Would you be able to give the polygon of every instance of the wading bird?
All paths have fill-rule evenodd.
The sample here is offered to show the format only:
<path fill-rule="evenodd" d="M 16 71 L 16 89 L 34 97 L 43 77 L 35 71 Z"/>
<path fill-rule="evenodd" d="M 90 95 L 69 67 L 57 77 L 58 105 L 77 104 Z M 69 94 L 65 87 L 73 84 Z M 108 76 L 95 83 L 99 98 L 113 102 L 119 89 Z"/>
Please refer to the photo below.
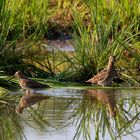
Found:
<path fill-rule="evenodd" d="M 17 71 L 14 76 L 18 77 L 19 79 L 19 83 L 22 88 L 23 89 L 28 91 L 29 89 L 29 91 L 32 90 L 44 88 L 50 88 L 50 86 L 48 85 L 43 84 L 35 81 L 28 78 L 26 78 L 28 77 L 24 75 L 21 71 Z"/>
<path fill-rule="evenodd" d="M 107 68 L 103 70 L 96 75 L 92 78 L 86 81 L 87 82 L 93 83 L 104 86 L 110 86 L 111 85 L 115 75 L 117 75 L 117 73 L 115 69 L 114 62 L 115 64 L 115 57 L 111 56 L 110 55 L 108 63 Z"/>

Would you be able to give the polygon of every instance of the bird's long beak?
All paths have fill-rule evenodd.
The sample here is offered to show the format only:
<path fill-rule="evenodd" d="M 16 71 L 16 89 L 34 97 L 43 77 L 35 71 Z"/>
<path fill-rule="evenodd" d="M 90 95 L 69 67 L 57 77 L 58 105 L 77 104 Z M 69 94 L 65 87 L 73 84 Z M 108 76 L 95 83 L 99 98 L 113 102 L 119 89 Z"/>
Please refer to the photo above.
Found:
<path fill-rule="evenodd" d="M 9 81 L 14 78 L 15 78 L 15 75 L 11 77 L 6 81 Z"/>

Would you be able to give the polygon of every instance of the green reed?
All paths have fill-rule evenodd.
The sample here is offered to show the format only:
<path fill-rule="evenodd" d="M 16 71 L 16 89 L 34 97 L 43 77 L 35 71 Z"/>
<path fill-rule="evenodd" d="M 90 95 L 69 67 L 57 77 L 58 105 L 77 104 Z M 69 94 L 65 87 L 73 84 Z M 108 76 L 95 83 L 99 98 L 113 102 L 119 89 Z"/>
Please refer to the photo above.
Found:
<path fill-rule="evenodd" d="M 103 68 L 104 68 L 108 60 L 109 55 L 115 55 L 117 59 L 117 68 L 121 74 L 121 79 L 124 79 L 125 82 L 128 76 L 130 78 L 129 83 L 133 84 L 137 84 L 140 80 L 136 78 L 138 74 L 137 70 L 135 69 L 136 72 L 131 74 L 128 70 L 129 66 L 139 67 L 139 45 L 138 41 L 139 33 L 139 22 L 138 22 L 140 10 L 139 7 L 139 0 L 132 1 L 126 0 L 122 2 L 113 0 L 104 1 L 80 0 L 71 2 L 67 0 L 55 1 L 53 2 L 41 0 L 42 1 L 29 0 L 31 1 L 11 0 L 10 2 L 7 0 L 0 1 L 0 69 L 9 73 L 12 73 L 21 66 L 21 69 L 25 69 L 29 63 L 30 66 L 29 60 L 33 61 L 33 66 L 41 68 L 45 71 L 49 71 L 51 76 L 54 76 L 56 73 L 58 79 L 69 80 L 79 82 L 83 82 Z M 69 31 L 73 37 L 73 44 L 75 51 L 75 53 L 69 55 L 67 52 L 60 52 L 61 56 L 58 58 L 58 55 L 52 54 L 52 56 L 46 52 L 42 53 L 44 51 L 39 52 L 38 45 L 34 45 L 38 40 L 42 40 L 48 33 L 48 29 L 56 25 L 60 25 L 57 27 L 64 28 L 68 25 L 72 28 L 72 31 Z M 125 50 L 132 55 L 132 60 L 122 55 Z M 63 64 L 68 63 L 63 71 L 59 70 L 59 66 Z M 55 61 L 57 58 L 59 59 L 59 63 Z M 37 50 L 34 54 L 32 50 Z M 123 66 L 118 64 L 123 62 Z M 70 21 L 69 19 L 70 15 L 72 17 Z"/>
<path fill-rule="evenodd" d="M 70 64 L 72 69 L 67 70 L 70 71 L 74 71 L 72 72 L 67 72 L 67 74 L 71 73 L 72 74 L 68 76 L 73 78 L 70 80 L 72 80 L 80 82 L 84 81 L 105 67 L 106 64 L 110 55 L 114 55 L 116 57 L 117 61 L 117 68 L 119 72 L 120 73 L 124 73 L 120 70 L 122 69 L 120 65 L 119 66 L 118 62 L 124 59 L 123 53 L 125 50 L 126 52 L 128 47 L 124 47 L 123 43 L 133 45 L 133 46 L 135 50 L 135 46 L 134 43 L 139 41 L 138 40 L 138 36 L 139 34 L 137 29 L 138 27 L 138 13 L 133 9 L 135 12 L 133 19 L 130 17 L 131 21 L 130 19 L 127 24 L 122 23 L 122 15 L 126 12 L 126 16 L 128 16 L 127 13 L 130 9 L 125 5 L 126 6 L 128 11 L 123 11 L 122 9 L 121 13 L 118 9 L 121 9 L 124 3 L 118 2 L 113 1 L 113 2 L 110 1 L 108 5 L 98 1 L 94 1 L 90 0 L 92 1 L 84 1 L 83 5 L 78 9 L 74 6 L 76 5 L 71 5 L 71 7 L 73 18 L 73 27 L 74 33 L 72 34 L 74 39 L 74 43 L 73 44 L 75 51 L 75 52 L 72 56 L 63 52 L 61 52 L 64 57 L 64 61 L 65 60 Z M 136 52 L 134 57 L 137 61 L 139 61 L 138 54 L 140 53 Z M 130 64 L 129 63 L 125 64 L 129 68 Z M 89 12 L 82 12 L 83 9 L 87 11 Z M 134 84 L 135 79 L 132 77 Z M 125 77 L 121 76 L 122 80 Z M 112 7 L 116 7 L 118 8 L 114 9 L 112 9 L 114 8 Z M 111 10 L 110 13 L 109 12 L 108 14 L 109 10 Z M 121 42 L 122 40 L 123 42 L 122 44 Z M 132 4 L 134 4 L 133 1 Z M 110 7 L 112 5 L 114 6 Z M 124 70 L 127 71 L 127 69 Z M 130 46 L 129 49 L 131 48 Z"/>
<path fill-rule="evenodd" d="M 44 35 L 47 29 L 48 11 L 48 1 L 45 1 L 41 0 L 39 3 L 34 0 L 30 1 L 11 0 L 10 2 L 7 0 L 5 0 L 0 2 L 0 31 L 1 29 L 0 36 L 0 69 L 5 71 L 6 67 L 8 67 L 7 72 L 11 74 L 13 70 L 16 69 L 22 65 L 26 65 L 23 60 L 23 59 L 27 59 L 31 53 L 28 53 L 28 49 L 32 43 L 33 42 L 38 38 L 39 38 Z M 20 65 L 16 68 L 15 65 Z"/>

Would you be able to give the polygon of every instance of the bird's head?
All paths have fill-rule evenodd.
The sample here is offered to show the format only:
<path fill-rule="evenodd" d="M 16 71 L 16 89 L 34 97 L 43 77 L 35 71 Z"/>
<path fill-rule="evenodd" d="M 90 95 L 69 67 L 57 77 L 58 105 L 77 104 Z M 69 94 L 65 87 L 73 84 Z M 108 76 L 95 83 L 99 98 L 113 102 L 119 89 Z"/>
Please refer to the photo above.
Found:
<path fill-rule="evenodd" d="M 116 62 L 116 58 L 115 57 L 111 55 L 109 58 L 109 61 L 112 62 Z"/>
<path fill-rule="evenodd" d="M 24 76 L 24 75 L 21 71 L 17 71 L 14 76 L 15 76 L 20 78 Z"/>

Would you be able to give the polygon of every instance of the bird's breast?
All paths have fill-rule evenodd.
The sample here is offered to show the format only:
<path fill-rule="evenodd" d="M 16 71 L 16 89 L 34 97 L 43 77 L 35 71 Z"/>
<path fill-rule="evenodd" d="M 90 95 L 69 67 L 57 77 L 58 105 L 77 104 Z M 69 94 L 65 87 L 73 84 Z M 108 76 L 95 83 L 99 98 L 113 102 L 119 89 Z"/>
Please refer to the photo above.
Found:
<path fill-rule="evenodd" d="M 26 81 L 24 79 L 20 79 L 19 82 L 20 86 L 24 89 L 26 90 L 30 88 L 28 87 Z"/>

